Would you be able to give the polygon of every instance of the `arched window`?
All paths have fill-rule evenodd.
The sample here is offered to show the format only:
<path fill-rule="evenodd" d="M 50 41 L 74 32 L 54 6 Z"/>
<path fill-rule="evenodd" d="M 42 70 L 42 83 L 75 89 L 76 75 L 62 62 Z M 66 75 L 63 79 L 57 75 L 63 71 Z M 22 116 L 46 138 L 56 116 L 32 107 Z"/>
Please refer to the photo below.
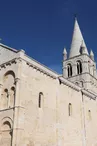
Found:
<path fill-rule="evenodd" d="M 72 75 L 72 67 L 70 63 L 67 65 L 67 67 L 68 77 L 71 77 Z"/>
<path fill-rule="evenodd" d="M 43 93 L 41 91 L 39 94 L 38 107 L 41 108 L 42 108 L 43 104 Z"/>
<path fill-rule="evenodd" d="M 81 74 L 82 72 L 82 65 L 81 61 L 77 61 L 77 74 Z"/>
<path fill-rule="evenodd" d="M 5 85 L 8 84 L 10 86 L 12 84 L 14 84 L 15 80 L 15 75 L 13 71 L 9 71 L 5 73 L 3 79 L 4 79 L 3 82 L 4 80 L 3 84 Z"/>
<path fill-rule="evenodd" d="M 6 146 L 4 145 L 11 146 L 12 138 L 12 134 L 11 123 L 10 125 L 9 121 L 5 121 L 2 126 L 1 129 L 1 134 L 2 132 L 1 137 L 0 145 L 3 145 Z"/>
<path fill-rule="evenodd" d="M 14 92 L 15 80 L 15 73 L 11 70 L 10 70 L 6 72 L 3 77 L 3 89 L 2 92 L 3 90 L 2 95 L 1 99 L 2 98 L 1 102 L 1 106 L 4 110 L 4 108 L 9 108 L 11 106 L 12 107 L 14 102 L 14 98 L 11 97 L 14 96 Z"/>
<path fill-rule="evenodd" d="M 13 107 L 15 103 L 15 87 L 13 87 L 15 86 L 11 87 L 10 92 L 10 105 L 8 106 Z"/>
<path fill-rule="evenodd" d="M 70 102 L 68 105 L 68 115 L 71 116 L 72 114 L 72 104 Z"/>

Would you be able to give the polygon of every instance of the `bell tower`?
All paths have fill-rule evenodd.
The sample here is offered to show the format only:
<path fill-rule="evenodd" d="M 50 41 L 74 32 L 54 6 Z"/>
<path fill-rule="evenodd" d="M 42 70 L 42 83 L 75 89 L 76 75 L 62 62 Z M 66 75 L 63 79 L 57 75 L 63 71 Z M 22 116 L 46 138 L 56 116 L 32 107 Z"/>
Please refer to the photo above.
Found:
<path fill-rule="evenodd" d="M 93 51 L 91 49 L 90 55 L 87 48 L 82 34 L 78 23 L 77 18 L 75 18 L 75 21 L 73 34 L 72 41 L 70 49 L 69 57 L 67 57 L 67 53 L 66 48 L 64 48 L 63 55 L 63 77 L 69 80 L 79 86 L 84 88 L 88 90 L 97 90 L 97 84 L 96 67 L 96 63 L 95 63 Z"/>

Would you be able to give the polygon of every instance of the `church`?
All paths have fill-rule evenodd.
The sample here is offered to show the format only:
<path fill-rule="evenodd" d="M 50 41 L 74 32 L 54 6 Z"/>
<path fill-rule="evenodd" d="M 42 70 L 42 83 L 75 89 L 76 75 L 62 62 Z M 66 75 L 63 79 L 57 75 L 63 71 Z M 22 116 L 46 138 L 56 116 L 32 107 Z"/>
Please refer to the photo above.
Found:
<path fill-rule="evenodd" d="M 75 17 L 75 21 L 73 33 L 69 56 L 67 53 L 66 48 L 64 48 L 63 55 L 63 71 L 62 75 L 59 74 L 26 55 L 25 50 L 17 50 L 9 47 L 3 44 L 0 44 L 0 107 L 0 146 L 97 146 L 97 108 L 97 81 L 96 64 L 92 49 L 89 53 L 77 20 Z"/>

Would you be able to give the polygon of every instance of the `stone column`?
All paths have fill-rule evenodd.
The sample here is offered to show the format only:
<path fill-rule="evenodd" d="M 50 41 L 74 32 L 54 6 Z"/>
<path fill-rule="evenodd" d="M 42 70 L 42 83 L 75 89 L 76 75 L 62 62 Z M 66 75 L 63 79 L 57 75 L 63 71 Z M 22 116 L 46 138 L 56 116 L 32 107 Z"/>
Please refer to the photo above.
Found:
<path fill-rule="evenodd" d="M 68 78 L 67 66 L 63 67 L 63 76 L 64 78 Z"/>
<path fill-rule="evenodd" d="M 19 106 L 20 104 L 20 80 L 21 79 L 17 78 L 15 80 L 15 106 Z"/>
<path fill-rule="evenodd" d="M 94 77 L 97 78 L 97 73 L 95 68 L 94 71 Z"/>
<path fill-rule="evenodd" d="M 75 62 L 72 66 L 72 76 L 76 76 L 77 74 L 77 66 Z"/>
<path fill-rule="evenodd" d="M 9 109 L 10 105 L 10 92 L 8 90 L 8 105 L 7 105 Z"/>

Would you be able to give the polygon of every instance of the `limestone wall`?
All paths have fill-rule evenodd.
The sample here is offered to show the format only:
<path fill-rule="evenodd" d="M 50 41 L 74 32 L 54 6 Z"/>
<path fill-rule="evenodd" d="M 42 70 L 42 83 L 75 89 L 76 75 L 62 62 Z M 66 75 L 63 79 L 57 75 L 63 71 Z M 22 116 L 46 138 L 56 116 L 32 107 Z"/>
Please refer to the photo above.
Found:
<path fill-rule="evenodd" d="M 92 135 L 90 139 L 89 128 L 92 132 L 95 128 L 93 130 L 91 125 L 92 125 L 96 126 L 96 122 L 94 122 L 94 118 L 92 116 L 96 115 L 97 108 L 96 105 L 96 101 L 84 95 L 83 94 L 83 98 L 82 95 L 81 91 L 78 91 L 64 84 L 59 82 L 58 78 L 54 79 L 34 68 L 30 66 L 24 61 L 22 66 L 21 83 L 20 103 L 22 107 L 25 107 L 24 118 L 24 137 L 23 141 L 25 145 L 34 146 L 45 146 L 50 145 L 54 146 L 58 145 L 69 146 L 82 146 L 86 144 L 87 146 L 91 143 L 95 142 L 97 138 L 96 137 L 97 133 L 95 130 L 95 134 L 92 133 Z M 42 101 L 43 103 L 41 108 L 39 108 L 39 93 L 42 92 L 43 94 L 43 99 Z M 93 114 L 91 110 L 91 117 L 90 123 L 92 123 L 88 125 L 89 117 L 89 110 L 90 110 L 93 109 Z M 73 105 L 72 106 L 70 115 L 69 114 L 69 104 Z"/>
<path fill-rule="evenodd" d="M 81 103 L 82 101 L 81 96 L 81 92 L 74 90 L 67 86 L 62 84 L 60 86 L 59 80 L 57 79 L 53 79 L 45 74 L 31 67 L 29 67 L 24 61 L 23 66 L 23 70 L 21 78 L 21 91 L 20 100 L 21 106 L 25 107 L 25 121 L 24 125 L 25 129 L 25 135 L 24 142 L 29 145 L 33 145 L 37 146 L 38 145 L 55 145 L 53 146 L 60 145 L 72 145 L 72 143 L 82 145 L 81 134 L 81 128 L 82 130 L 81 123 L 81 119 L 82 121 L 81 114 Z M 41 108 L 38 107 L 38 104 L 39 94 L 41 91 L 43 94 L 43 107 Z M 68 106 L 70 102 L 72 105 L 72 114 L 70 117 L 68 111 Z"/>
<path fill-rule="evenodd" d="M 26 61 L 21 59 L 17 60 L 9 63 L 5 63 L 4 65 L 0 67 L 0 79 L 1 85 L 0 91 L 1 95 L 5 87 L 9 89 L 13 83 L 13 79 L 10 75 L 5 79 L 11 79 L 6 83 L 3 77 L 7 72 L 12 71 L 15 73 L 15 87 L 16 91 L 15 98 L 15 108 L 11 107 L 3 108 L 2 110 L 2 98 L 0 104 L 0 118 L 1 122 L 0 127 L 0 137 L 2 145 L 6 146 L 5 145 L 4 141 L 10 144 L 11 140 L 9 133 L 4 134 L 7 128 L 9 132 L 13 129 L 12 141 L 12 145 L 25 146 L 73 146 L 92 146 L 90 145 L 96 146 L 97 136 L 97 129 L 96 131 L 97 124 L 97 120 L 96 116 L 97 112 L 97 101 L 81 93 L 81 89 L 72 83 L 66 83 L 61 82 L 56 75 L 56 79 L 50 76 L 41 70 L 30 65 Z M 41 105 L 39 108 L 39 93 L 42 93 L 41 101 Z M 9 128 L 7 123 L 5 123 L 2 129 L 2 124 L 6 121 L 10 123 Z"/>

